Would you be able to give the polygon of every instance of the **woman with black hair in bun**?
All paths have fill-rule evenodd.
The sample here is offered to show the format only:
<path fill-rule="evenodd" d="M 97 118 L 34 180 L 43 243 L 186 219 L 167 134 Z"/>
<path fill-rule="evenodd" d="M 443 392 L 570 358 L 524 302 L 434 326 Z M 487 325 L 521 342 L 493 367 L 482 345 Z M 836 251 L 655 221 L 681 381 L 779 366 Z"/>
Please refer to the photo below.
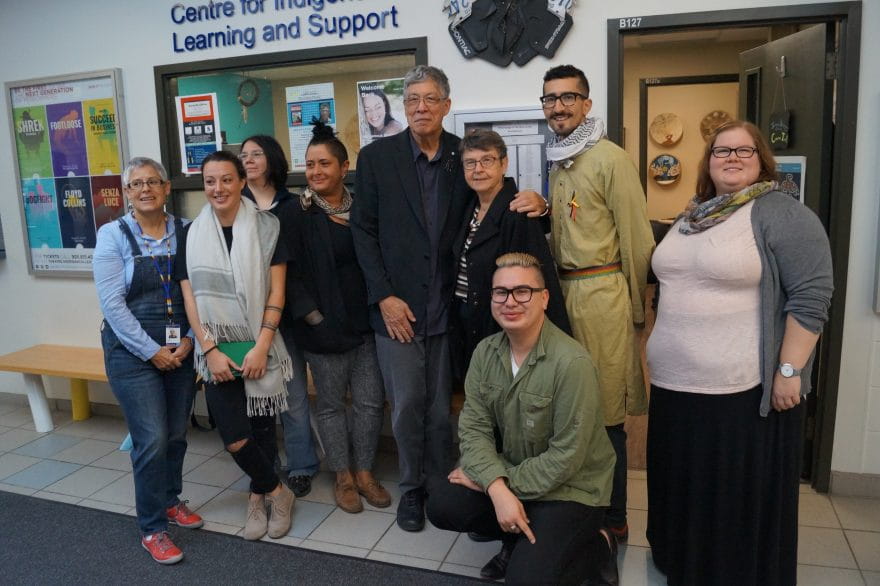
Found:
<path fill-rule="evenodd" d="M 282 318 L 281 332 L 293 365 L 294 375 L 287 385 L 289 409 L 280 414 L 284 432 L 284 442 L 287 461 L 287 483 L 297 497 L 307 496 L 311 489 L 311 479 L 318 472 L 319 464 L 311 431 L 307 386 L 306 363 L 302 350 L 294 341 L 291 331 L 293 322 L 289 312 L 286 308 Z M 297 206 L 294 198 L 286 187 L 289 166 L 281 146 L 276 139 L 267 135 L 255 135 L 243 140 L 239 157 L 246 171 L 247 183 L 241 194 L 257 204 L 258 209 L 271 211 L 279 219 L 281 226 L 281 238 L 286 239 L 288 250 L 292 246 L 290 242 L 294 230 L 291 226 L 293 210 Z M 294 271 L 288 268 L 287 299 L 292 300 L 300 295 L 299 283 L 292 277 Z"/>
<path fill-rule="evenodd" d="M 351 514 L 363 510 L 361 495 L 373 506 L 385 508 L 391 504 L 390 494 L 373 476 L 372 469 L 384 415 L 384 389 L 379 369 L 374 338 L 369 324 L 366 284 L 357 260 L 349 223 L 349 212 L 353 199 L 343 182 L 349 167 L 348 152 L 329 126 L 316 120 L 306 154 L 306 178 L 308 185 L 296 207 L 293 246 L 296 275 L 305 292 L 289 302 L 290 313 L 297 318 L 294 327 L 295 342 L 304 349 L 317 392 L 316 415 L 328 467 L 336 473 L 335 498 L 339 507 Z M 351 430 L 347 424 L 345 396 L 351 392 L 352 415 Z"/>

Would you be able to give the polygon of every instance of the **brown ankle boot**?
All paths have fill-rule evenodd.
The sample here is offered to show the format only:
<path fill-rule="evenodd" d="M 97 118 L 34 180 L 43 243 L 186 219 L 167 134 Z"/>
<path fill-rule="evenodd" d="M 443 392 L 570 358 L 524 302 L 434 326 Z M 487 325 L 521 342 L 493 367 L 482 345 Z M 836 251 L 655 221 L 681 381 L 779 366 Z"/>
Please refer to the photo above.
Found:
<path fill-rule="evenodd" d="M 338 506 L 343 510 L 349 513 L 358 513 L 363 510 L 363 506 L 352 476 L 350 472 L 346 471 L 342 472 L 338 472 L 335 487 L 335 499 Z"/>
<path fill-rule="evenodd" d="M 385 508 L 390 506 L 392 500 L 388 491 L 375 479 L 370 471 L 358 471 L 356 477 L 357 490 L 367 501 L 371 505 L 378 508 Z"/>

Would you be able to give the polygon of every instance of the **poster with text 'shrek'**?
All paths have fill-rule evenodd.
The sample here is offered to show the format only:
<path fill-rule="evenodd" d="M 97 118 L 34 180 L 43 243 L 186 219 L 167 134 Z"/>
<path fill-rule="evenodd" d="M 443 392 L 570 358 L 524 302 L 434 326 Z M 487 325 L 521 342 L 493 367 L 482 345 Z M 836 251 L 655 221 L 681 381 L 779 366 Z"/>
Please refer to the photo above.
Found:
<path fill-rule="evenodd" d="M 201 164 L 206 156 L 221 149 L 222 145 L 216 92 L 202 95 L 180 96 L 176 97 L 177 115 L 182 172 L 186 174 L 200 173 Z"/>

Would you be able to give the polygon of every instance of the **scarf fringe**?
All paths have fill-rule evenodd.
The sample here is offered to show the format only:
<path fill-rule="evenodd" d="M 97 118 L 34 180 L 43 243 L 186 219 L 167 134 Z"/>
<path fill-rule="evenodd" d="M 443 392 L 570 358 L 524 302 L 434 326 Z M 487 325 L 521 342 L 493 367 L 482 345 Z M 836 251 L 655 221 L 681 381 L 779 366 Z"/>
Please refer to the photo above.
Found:
<path fill-rule="evenodd" d="M 250 329 L 246 324 L 205 323 L 203 323 L 200 324 L 207 338 L 215 342 L 249 341 L 253 339 Z"/>
<path fill-rule="evenodd" d="M 248 396 L 247 401 L 247 414 L 249 417 L 260 416 L 270 416 L 287 411 L 289 409 L 287 401 L 287 392 L 285 391 L 276 395 L 265 397 Z"/>

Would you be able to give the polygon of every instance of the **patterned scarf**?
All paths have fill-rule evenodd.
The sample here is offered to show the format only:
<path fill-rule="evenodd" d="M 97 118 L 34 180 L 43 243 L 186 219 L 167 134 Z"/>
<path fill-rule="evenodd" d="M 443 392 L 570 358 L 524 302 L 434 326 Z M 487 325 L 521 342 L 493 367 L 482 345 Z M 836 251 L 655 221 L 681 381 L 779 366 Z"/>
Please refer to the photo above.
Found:
<path fill-rule="evenodd" d="M 336 216 L 348 222 L 350 218 L 350 209 L 352 205 L 352 198 L 347 188 L 343 185 L 343 197 L 341 205 L 337 207 L 332 206 L 311 188 L 307 187 L 301 195 L 300 200 L 301 205 L 304 210 L 308 209 L 314 203 L 320 208 L 329 216 Z"/>
<path fill-rule="evenodd" d="M 585 119 L 579 126 L 566 137 L 555 136 L 548 141 L 546 151 L 548 161 L 567 169 L 576 157 L 594 146 L 605 134 L 604 124 L 600 118 L 591 117 Z"/>
<path fill-rule="evenodd" d="M 687 235 L 699 233 L 725 221 L 735 211 L 747 203 L 765 194 L 778 189 L 777 183 L 773 181 L 766 181 L 753 184 L 735 193 L 717 195 L 713 198 L 701 203 L 698 200 L 698 195 L 694 196 L 684 211 L 679 217 L 682 221 L 679 226 L 680 233 Z"/>

